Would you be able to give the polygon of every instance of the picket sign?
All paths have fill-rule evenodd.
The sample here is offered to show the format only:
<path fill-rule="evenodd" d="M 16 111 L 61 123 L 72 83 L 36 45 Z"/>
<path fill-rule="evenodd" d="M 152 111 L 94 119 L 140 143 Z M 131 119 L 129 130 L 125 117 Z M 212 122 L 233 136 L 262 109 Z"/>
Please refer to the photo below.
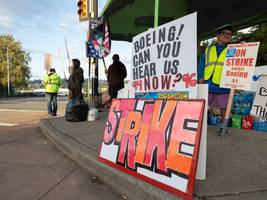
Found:
<path fill-rule="evenodd" d="M 253 74 L 254 76 L 254 70 L 257 58 L 258 49 L 260 42 L 250 42 L 252 43 L 228 44 L 227 49 L 226 58 L 224 62 L 223 72 L 222 73 L 220 87 L 225 88 L 229 88 L 231 89 L 226 110 L 225 117 L 220 135 L 224 136 L 226 132 L 226 128 L 228 124 L 229 119 L 233 101 L 234 91 L 235 89 L 242 90 L 249 90 L 251 89 Z"/>
<path fill-rule="evenodd" d="M 194 13 L 175 20 L 152 29 L 150 29 L 134 37 L 132 43 L 132 59 L 131 78 L 136 93 L 140 93 L 159 92 L 171 92 L 175 91 L 188 93 L 188 98 L 196 98 L 197 94 L 197 49 L 197 31 L 196 24 L 197 14 Z"/>
<path fill-rule="evenodd" d="M 255 72 L 253 78 L 253 83 L 251 89 L 252 91 L 256 92 L 256 94 L 251 111 L 251 115 L 262 117 L 265 115 L 262 113 L 264 115 L 260 115 L 261 113 L 260 111 L 265 109 L 266 109 L 265 112 L 267 112 L 267 106 L 266 100 L 264 102 L 264 96 L 266 99 L 266 93 L 264 92 L 263 94 L 263 91 L 267 91 L 264 89 L 262 89 L 262 87 L 265 88 L 267 87 L 267 66 L 258 66 L 260 67 L 255 67 Z M 261 108 L 258 106 L 261 105 Z"/>
<path fill-rule="evenodd" d="M 206 180 L 206 171 L 207 151 L 207 125 L 208 99 L 208 84 L 197 84 L 197 98 L 200 99 L 205 99 L 205 108 L 203 118 L 202 129 L 200 146 L 199 153 L 199 157 L 197 167 L 196 179 L 199 180 Z M 131 81 L 124 85 L 126 86 L 118 92 L 118 98 L 123 99 L 130 98 L 134 98 L 135 96 L 135 90 L 132 85 Z"/>
<path fill-rule="evenodd" d="M 162 100 L 158 99 L 114 99 L 110 108 L 101 146 L 98 159 L 102 162 L 142 180 L 163 189 L 187 200 L 192 200 L 193 196 L 196 171 L 199 149 L 204 108 L 204 100 L 196 99 L 184 99 L 186 100 L 166 99 Z"/>
<path fill-rule="evenodd" d="M 44 69 L 46 70 L 47 74 L 48 72 L 52 66 L 52 58 L 51 54 L 45 53 L 44 64 Z"/>

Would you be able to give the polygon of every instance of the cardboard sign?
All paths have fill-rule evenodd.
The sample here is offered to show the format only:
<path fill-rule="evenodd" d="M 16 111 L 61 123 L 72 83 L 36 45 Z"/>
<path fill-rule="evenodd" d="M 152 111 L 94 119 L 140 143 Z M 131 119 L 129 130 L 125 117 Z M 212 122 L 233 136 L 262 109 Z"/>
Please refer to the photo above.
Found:
<path fill-rule="evenodd" d="M 143 99 L 114 99 L 110 108 L 108 118 L 104 132 L 103 140 L 99 154 L 99 160 L 109 165 L 134 176 L 186 199 L 192 199 L 193 193 L 196 170 L 200 140 L 204 105 L 204 100 L 165 100 Z"/>
<path fill-rule="evenodd" d="M 261 76 L 260 78 L 258 90 L 256 91 L 256 95 L 254 100 L 251 112 L 251 114 L 259 117 L 266 118 L 267 120 L 267 75 L 263 75 L 265 76 Z"/>
<path fill-rule="evenodd" d="M 221 80 L 220 87 L 233 89 L 246 90 L 250 90 L 251 88 L 252 78 L 254 74 L 254 69 L 256 62 L 259 44 L 259 42 L 252 42 L 254 43 L 250 43 L 232 44 L 228 45 L 226 58 L 224 64 Z"/>
<path fill-rule="evenodd" d="M 196 13 L 194 13 L 186 16 L 145 32 L 138 35 L 133 38 L 132 47 L 132 79 L 135 92 L 155 92 L 178 91 L 182 92 L 189 91 L 189 98 L 196 98 L 197 60 L 197 45 Z"/>
<path fill-rule="evenodd" d="M 260 77 L 266 75 L 267 75 L 267 66 L 256 66 L 254 72 L 252 84 L 251 89 L 251 91 L 255 91 L 255 92 L 257 91 L 259 87 Z"/>
<path fill-rule="evenodd" d="M 50 54 L 46 53 L 45 52 L 44 65 L 44 69 L 48 71 L 49 71 L 49 70 L 52 66 L 52 56 Z"/>

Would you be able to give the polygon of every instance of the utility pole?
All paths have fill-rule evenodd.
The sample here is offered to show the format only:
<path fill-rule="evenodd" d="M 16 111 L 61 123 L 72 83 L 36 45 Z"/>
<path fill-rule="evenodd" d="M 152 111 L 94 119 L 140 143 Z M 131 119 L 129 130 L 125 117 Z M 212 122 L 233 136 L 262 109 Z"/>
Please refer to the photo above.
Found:
<path fill-rule="evenodd" d="M 9 55 L 9 44 L 11 43 L 8 43 L 7 46 L 7 50 L 6 54 L 7 60 L 7 82 L 8 92 L 7 96 L 10 97 L 10 70 Z"/>
<path fill-rule="evenodd" d="M 94 106 L 99 106 L 97 105 L 98 103 L 98 59 L 94 58 L 93 65 L 90 66 L 93 67 L 94 67 L 93 73 L 95 74 L 92 74 L 92 101 Z M 92 19 L 94 19 L 98 17 L 98 0 L 92 0 L 93 6 L 92 4 L 93 9 L 91 15 Z"/>
<path fill-rule="evenodd" d="M 87 35 L 86 49 L 88 48 L 87 45 L 88 40 L 90 40 L 90 19 L 91 19 L 95 18 L 97 10 L 94 10 L 95 2 L 94 0 L 78 0 L 77 6 L 79 7 L 78 13 L 79 17 L 79 21 L 89 21 L 89 23 Z M 89 66 L 88 75 L 88 105 L 90 104 L 94 105 L 94 93 L 93 95 L 94 87 L 94 75 L 96 74 L 91 73 L 92 62 L 92 58 L 90 57 L 88 57 L 88 68 Z M 91 101 L 89 100 L 90 98 L 90 81 L 91 81 L 91 86 L 92 90 L 91 95 Z M 92 81 L 90 79 L 91 75 L 92 77 Z M 92 5 L 93 3 L 93 7 Z"/>

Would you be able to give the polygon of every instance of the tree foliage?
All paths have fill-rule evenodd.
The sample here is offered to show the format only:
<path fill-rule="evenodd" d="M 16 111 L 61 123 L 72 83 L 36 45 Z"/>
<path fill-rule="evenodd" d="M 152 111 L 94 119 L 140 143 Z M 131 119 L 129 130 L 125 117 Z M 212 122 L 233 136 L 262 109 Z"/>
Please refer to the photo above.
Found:
<path fill-rule="evenodd" d="M 248 33 L 246 33 L 238 32 L 235 36 L 235 42 L 238 43 L 243 41 L 246 42 L 260 42 L 260 46 L 259 47 L 257 61 L 256 66 L 258 66 L 267 65 L 267 24 L 260 24 L 262 25 L 258 25 L 251 28 Z"/>
<path fill-rule="evenodd" d="M 31 60 L 29 53 L 28 53 L 22 49 L 22 46 L 20 41 L 16 41 L 11 35 L 0 35 L 0 87 L 1 85 L 5 87 L 6 87 L 8 83 L 7 76 L 8 71 L 7 70 L 7 50 L 8 48 L 9 58 L 9 63 L 10 83 L 11 87 L 18 89 L 22 88 L 26 86 L 31 76 L 30 68 L 29 67 L 29 63 Z"/>

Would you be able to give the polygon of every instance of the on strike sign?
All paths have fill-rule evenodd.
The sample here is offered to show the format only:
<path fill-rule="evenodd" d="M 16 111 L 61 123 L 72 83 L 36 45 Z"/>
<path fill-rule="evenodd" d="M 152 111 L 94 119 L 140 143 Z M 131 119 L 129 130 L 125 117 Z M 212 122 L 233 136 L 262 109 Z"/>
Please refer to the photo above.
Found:
<path fill-rule="evenodd" d="M 228 45 L 227 50 L 226 58 L 224 64 L 221 80 L 220 87 L 227 88 L 245 90 L 250 90 L 252 82 L 252 78 L 254 73 L 254 69 L 256 62 L 259 44 L 259 42 L 254 42 L 252 43 L 248 43 L 232 44 Z"/>
<path fill-rule="evenodd" d="M 99 154 L 99 160 L 109 165 L 159 187 L 175 194 L 187 200 L 191 200 L 193 196 L 194 185 L 200 140 L 201 128 L 203 116 L 204 100 L 166 100 L 144 99 L 114 99 L 111 106 L 104 132 L 103 140 Z"/>
<path fill-rule="evenodd" d="M 149 30 L 134 37 L 132 44 L 132 79 L 135 92 L 155 92 L 178 91 L 189 93 L 189 98 L 196 98 L 197 54 L 197 46 L 196 13 L 194 13 L 181 18 Z"/>

